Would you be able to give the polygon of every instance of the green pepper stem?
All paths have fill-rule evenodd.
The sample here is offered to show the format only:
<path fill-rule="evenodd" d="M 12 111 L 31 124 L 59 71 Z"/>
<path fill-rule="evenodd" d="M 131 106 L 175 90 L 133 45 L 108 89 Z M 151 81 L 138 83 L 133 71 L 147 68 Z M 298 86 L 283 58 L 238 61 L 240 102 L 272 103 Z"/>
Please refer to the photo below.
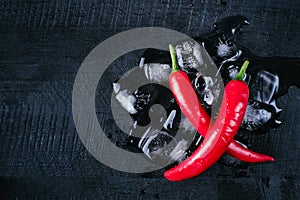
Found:
<path fill-rule="evenodd" d="M 171 57 L 172 63 L 172 72 L 176 72 L 176 71 L 180 70 L 178 65 L 175 51 L 174 46 L 171 44 L 169 44 L 169 49 Z"/>
<path fill-rule="evenodd" d="M 239 72 L 235 78 L 233 79 L 236 80 L 243 80 L 243 79 L 245 75 L 246 70 L 249 64 L 249 61 L 247 60 L 245 60 Z"/>

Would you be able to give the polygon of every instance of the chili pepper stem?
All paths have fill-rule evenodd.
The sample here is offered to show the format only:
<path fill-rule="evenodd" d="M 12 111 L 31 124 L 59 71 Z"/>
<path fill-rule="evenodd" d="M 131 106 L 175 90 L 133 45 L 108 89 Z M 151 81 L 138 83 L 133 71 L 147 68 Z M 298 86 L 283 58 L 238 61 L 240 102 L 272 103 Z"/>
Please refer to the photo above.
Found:
<path fill-rule="evenodd" d="M 246 70 L 249 64 L 249 61 L 247 60 L 245 60 L 239 72 L 235 78 L 233 79 L 236 80 L 241 80 L 242 81 L 245 75 Z"/>
<path fill-rule="evenodd" d="M 176 55 L 174 46 L 171 44 L 169 44 L 169 49 L 171 57 L 172 63 L 172 72 L 175 72 L 180 70 L 178 65 Z"/>

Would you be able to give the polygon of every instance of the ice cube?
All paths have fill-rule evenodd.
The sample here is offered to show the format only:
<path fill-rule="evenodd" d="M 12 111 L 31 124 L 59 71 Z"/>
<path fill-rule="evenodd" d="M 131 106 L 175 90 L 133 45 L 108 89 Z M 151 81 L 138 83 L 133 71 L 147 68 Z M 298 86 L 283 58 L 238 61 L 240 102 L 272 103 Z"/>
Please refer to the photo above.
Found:
<path fill-rule="evenodd" d="M 168 78 L 171 72 L 171 68 L 170 65 L 166 64 L 152 63 L 147 63 L 149 64 L 144 64 L 144 71 L 147 78 L 147 79 L 151 81 L 151 82 L 158 83 L 168 82 Z"/>
<path fill-rule="evenodd" d="M 137 111 L 134 107 L 134 103 L 136 102 L 136 98 L 134 96 L 127 93 L 127 89 L 124 90 L 119 92 L 116 96 L 116 98 L 124 109 L 127 110 L 130 114 L 134 114 L 138 112 Z"/>

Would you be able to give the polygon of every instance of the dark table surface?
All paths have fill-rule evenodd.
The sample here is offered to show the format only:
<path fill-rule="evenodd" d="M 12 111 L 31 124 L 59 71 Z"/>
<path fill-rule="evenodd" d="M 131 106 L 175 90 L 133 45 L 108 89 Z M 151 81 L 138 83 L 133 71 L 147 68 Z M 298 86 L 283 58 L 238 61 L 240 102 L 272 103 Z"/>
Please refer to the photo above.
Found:
<path fill-rule="evenodd" d="M 1 0 L 0 5 L 0 164 L 0 199 L 22 198 L 33 199 L 47 198 L 128 199 L 300 199 L 299 177 L 300 113 L 300 90 L 292 86 L 286 95 L 279 99 L 279 106 L 284 109 L 280 115 L 284 122 L 279 128 L 270 130 L 266 134 L 248 138 L 252 149 L 272 155 L 276 159 L 276 163 L 251 164 L 241 167 L 225 166 L 219 163 L 200 176 L 183 182 L 173 183 L 163 179 L 163 170 L 144 175 L 119 172 L 104 165 L 89 154 L 79 139 L 74 124 L 71 109 L 73 81 L 82 62 L 92 49 L 107 38 L 123 31 L 138 27 L 164 27 L 179 31 L 191 36 L 196 36 L 209 31 L 213 22 L 227 16 L 239 14 L 249 17 L 250 25 L 243 28 L 243 35 L 238 42 L 247 47 L 256 55 L 267 56 L 299 57 L 300 31 L 300 2 L 292 0 L 264 1 L 189 1 L 170 1 L 164 0 L 156 1 L 129 1 L 125 0 L 105 1 L 88 0 L 84 1 L 19 1 Z M 118 64 L 136 64 L 138 60 L 124 60 Z"/>

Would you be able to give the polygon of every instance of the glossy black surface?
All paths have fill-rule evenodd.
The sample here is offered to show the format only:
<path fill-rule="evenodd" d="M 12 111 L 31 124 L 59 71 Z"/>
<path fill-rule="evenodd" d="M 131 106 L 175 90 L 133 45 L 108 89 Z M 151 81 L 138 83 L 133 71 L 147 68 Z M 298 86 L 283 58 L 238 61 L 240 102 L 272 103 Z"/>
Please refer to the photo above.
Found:
<path fill-rule="evenodd" d="M 287 75 L 280 80 L 298 82 L 298 67 L 294 63 L 299 54 L 299 15 L 300 5 L 298 1 L 160 1 L 131 1 L 117 0 L 115 1 L 1 1 L 0 12 L 0 153 L 0 186 L 1 199 L 51 199 L 55 198 L 94 199 L 299 199 L 299 138 L 300 124 L 299 111 L 300 91 L 295 87 L 290 87 L 285 94 L 278 99 L 278 106 L 283 109 L 279 117 L 284 121 L 278 129 L 271 129 L 264 134 L 256 135 L 246 134 L 241 136 L 242 142 L 250 144 L 249 148 L 275 157 L 276 163 L 237 165 L 236 167 L 217 164 L 200 176 L 193 179 L 178 183 L 170 183 L 162 177 L 164 170 L 143 174 L 131 174 L 120 172 L 105 166 L 90 155 L 82 144 L 76 132 L 71 111 L 71 99 L 73 84 L 77 71 L 88 53 L 98 44 L 113 35 L 132 28 L 154 26 L 170 28 L 195 37 L 209 32 L 214 28 L 210 26 L 225 17 L 239 14 L 247 17 L 251 25 L 242 27 L 242 36 L 237 35 L 238 44 L 250 50 L 255 55 L 262 57 L 258 61 L 263 62 L 265 57 L 280 56 L 271 62 L 272 66 L 262 65 L 263 69 L 278 65 L 279 74 L 285 75 L 288 68 L 294 68 L 292 76 Z M 106 84 L 113 82 L 131 67 L 137 65 L 143 52 L 134 52 L 117 60 L 112 67 L 100 81 L 96 108 L 100 123 L 111 140 L 118 141 L 123 133 L 118 130 L 108 108 L 112 91 Z M 279 64 L 283 58 L 286 65 L 282 68 Z"/>

